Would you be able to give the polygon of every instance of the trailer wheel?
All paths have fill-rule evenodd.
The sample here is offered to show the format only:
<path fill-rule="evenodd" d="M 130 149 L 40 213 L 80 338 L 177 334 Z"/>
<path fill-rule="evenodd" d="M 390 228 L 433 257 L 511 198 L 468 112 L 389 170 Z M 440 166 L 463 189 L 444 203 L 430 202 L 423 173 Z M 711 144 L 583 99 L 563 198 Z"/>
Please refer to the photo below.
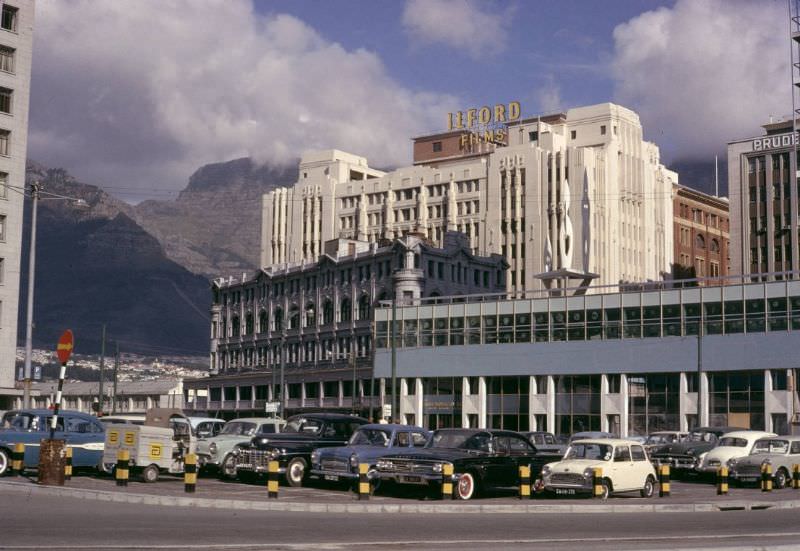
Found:
<path fill-rule="evenodd" d="M 159 476 L 159 470 L 158 465 L 152 464 L 142 469 L 141 476 L 143 482 L 148 483 L 153 483 L 157 481 Z"/>

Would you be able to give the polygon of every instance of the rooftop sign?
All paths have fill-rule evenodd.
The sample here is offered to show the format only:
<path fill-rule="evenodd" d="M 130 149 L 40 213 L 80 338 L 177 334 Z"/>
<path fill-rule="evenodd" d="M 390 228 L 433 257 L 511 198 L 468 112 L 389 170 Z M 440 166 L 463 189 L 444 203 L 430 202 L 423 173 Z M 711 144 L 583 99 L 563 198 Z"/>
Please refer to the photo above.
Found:
<path fill-rule="evenodd" d="M 520 119 L 521 109 L 520 103 L 516 101 L 512 101 L 507 106 L 504 104 L 496 104 L 493 109 L 487 106 L 479 108 L 470 108 L 463 112 L 458 110 L 456 113 L 448 113 L 448 130 L 466 129 L 470 129 L 476 126 L 487 126 L 493 123 L 504 123 Z"/>
<path fill-rule="evenodd" d="M 795 146 L 798 142 L 798 138 L 797 134 L 789 133 L 784 134 L 756 138 L 753 141 L 753 151 L 762 151 Z"/>

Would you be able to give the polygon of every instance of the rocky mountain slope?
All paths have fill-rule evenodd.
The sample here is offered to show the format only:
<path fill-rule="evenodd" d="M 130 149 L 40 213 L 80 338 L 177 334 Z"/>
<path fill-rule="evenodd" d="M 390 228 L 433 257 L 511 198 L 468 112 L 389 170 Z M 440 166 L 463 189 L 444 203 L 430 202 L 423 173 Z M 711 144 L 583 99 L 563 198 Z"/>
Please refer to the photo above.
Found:
<path fill-rule="evenodd" d="M 255 165 L 248 157 L 235 160 L 203 166 L 192 175 L 187 186 L 175 201 L 145 201 L 134 207 L 133 215 L 136 221 L 162 244 L 168 257 L 193 272 L 210 278 L 239 273 L 257 268 L 259 263 L 261 212 L 261 196 L 276 187 L 290 185 L 298 180 L 297 163 L 286 169 Z"/>

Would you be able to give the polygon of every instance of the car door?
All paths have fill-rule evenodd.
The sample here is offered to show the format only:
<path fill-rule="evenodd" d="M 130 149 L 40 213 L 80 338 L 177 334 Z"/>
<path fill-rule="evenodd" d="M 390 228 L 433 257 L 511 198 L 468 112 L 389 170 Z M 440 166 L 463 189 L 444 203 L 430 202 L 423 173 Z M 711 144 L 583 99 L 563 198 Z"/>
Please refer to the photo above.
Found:
<path fill-rule="evenodd" d="M 101 462 L 104 446 L 103 429 L 98 423 L 84 418 L 67 415 L 64 419 L 64 437 L 67 443 L 73 450 L 73 467 L 85 467 L 98 466 Z"/>
<path fill-rule="evenodd" d="M 492 452 L 488 458 L 487 483 L 492 486 L 508 486 L 512 484 L 511 479 L 511 473 L 514 469 L 514 460 L 510 453 L 508 436 L 503 435 L 501 436 L 494 436 L 492 440 Z"/>
<path fill-rule="evenodd" d="M 541 466 L 535 458 L 536 452 L 529 442 L 529 441 L 523 438 L 509 435 L 508 439 L 510 456 L 513 463 L 512 472 L 510 474 L 510 485 L 516 486 L 519 482 L 519 468 L 522 466 L 531 466 L 531 471 L 530 476 L 532 481 L 538 477 Z"/>
<path fill-rule="evenodd" d="M 633 468 L 635 475 L 633 482 L 635 488 L 642 488 L 648 476 L 652 476 L 652 467 L 650 463 L 643 447 L 639 445 L 631 445 L 631 453 Z"/>
<path fill-rule="evenodd" d="M 631 458 L 630 449 L 629 445 L 618 445 L 614 447 L 613 460 L 611 464 L 611 477 L 612 485 L 615 491 L 621 491 L 628 490 L 635 487 L 633 462 Z"/>

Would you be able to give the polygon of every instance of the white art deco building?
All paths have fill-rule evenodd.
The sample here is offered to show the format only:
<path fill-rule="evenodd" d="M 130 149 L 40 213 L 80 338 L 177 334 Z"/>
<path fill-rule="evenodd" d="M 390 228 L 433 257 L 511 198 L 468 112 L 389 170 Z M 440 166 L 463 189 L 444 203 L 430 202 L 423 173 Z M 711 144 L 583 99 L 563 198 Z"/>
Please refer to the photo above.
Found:
<path fill-rule="evenodd" d="M 592 284 L 596 286 L 661 280 L 670 271 L 673 255 L 671 190 L 678 177 L 660 163 L 658 146 L 643 140 L 643 130 L 636 112 L 607 102 L 546 116 L 508 121 L 502 127 L 500 140 L 483 140 L 483 135 L 467 128 L 414 139 L 414 164 L 387 173 L 370 168 L 365 158 L 336 150 L 305 153 L 301 159 L 298 182 L 292 187 L 276 189 L 263 197 L 261 266 L 316 260 L 325 242 L 336 237 L 378 241 L 416 231 L 441 246 L 447 229 L 467 233 L 473 252 L 482 255 L 501 253 L 510 265 L 506 280 L 509 291 L 540 290 L 546 286 Z"/>

